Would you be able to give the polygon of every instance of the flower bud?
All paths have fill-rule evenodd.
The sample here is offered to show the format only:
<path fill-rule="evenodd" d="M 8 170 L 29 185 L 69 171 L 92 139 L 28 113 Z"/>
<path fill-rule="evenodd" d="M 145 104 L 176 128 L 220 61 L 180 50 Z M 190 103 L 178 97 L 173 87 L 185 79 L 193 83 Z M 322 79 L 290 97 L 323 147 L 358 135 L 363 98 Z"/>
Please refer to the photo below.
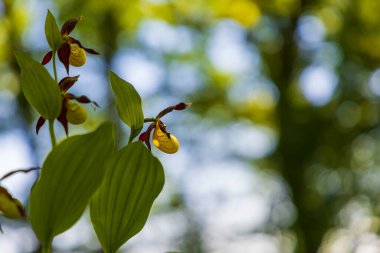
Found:
<path fill-rule="evenodd" d="M 22 205 L 19 200 L 15 199 L 10 195 L 6 189 L 0 186 L 0 212 L 2 212 L 6 217 L 11 218 L 16 218 L 25 217 L 25 214 L 24 209 Z"/>
<path fill-rule="evenodd" d="M 66 120 L 72 124 L 80 124 L 84 123 L 87 119 L 88 113 L 87 115 L 87 110 L 80 104 L 74 102 L 70 100 L 69 99 L 66 103 L 67 112 L 66 113 Z"/>
<path fill-rule="evenodd" d="M 162 131 L 157 122 L 157 124 L 154 131 L 152 141 L 155 146 L 162 151 L 169 154 L 172 154 L 177 152 L 179 148 L 179 143 L 177 139 L 174 135 L 165 133 Z"/>
<path fill-rule="evenodd" d="M 79 46 L 79 45 L 72 43 L 70 43 L 70 51 L 69 61 L 70 65 L 74 66 L 79 67 L 85 64 L 86 62 L 86 54 L 85 50 L 80 47 Z"/>

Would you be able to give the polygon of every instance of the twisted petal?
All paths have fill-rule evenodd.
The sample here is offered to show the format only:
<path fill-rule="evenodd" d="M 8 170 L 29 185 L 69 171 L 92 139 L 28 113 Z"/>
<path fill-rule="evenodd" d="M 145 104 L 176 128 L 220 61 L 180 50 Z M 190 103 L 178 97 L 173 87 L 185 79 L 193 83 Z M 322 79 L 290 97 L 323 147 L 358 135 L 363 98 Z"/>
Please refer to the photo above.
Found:
<path fill-rule="evenodd" d="M 86 62 L 86 54 L 85 50 L 80 47 L 78 46 L 80 45 L 70 43 L 70 50 L 71 52 L 69 57 L 69 61 L 70 65 L 78 67 L 84 65 Z"/>
<path fill-rule="evenodd" d="M 84 123 L 87 119 L 88 113 L 87 115 L 87 110 L 80 104 L 77 103 L 70 100 L 69 99 L 66 103 L 67 112 L 66 113 L 66 120 L 72 124 L 80 124 Z"/>
<path fill-rule="evenodd" d="M 77 44 L 79 47 L 83 49 L 87 52 L 94 55 L 99 55 L 99 53 L 93 49 L 84 47 L 79 40 L 76 39 L 72 37 L 69 37 L 68 40 L 69 43 Z"/>
<path fill-rule="evenodd" d="M 70 34 L 77 24 L 82 18 L 81 16 L 71 19 L 67 20 L 64 24 L 61 29 L 61 35 L 64 36 Z"/>
<path fill-rule="evenodd" d="M 0 186 L 0 210 L 4 215 L 5 216 L 9 218 L 18 218 L 22 217 L 25 218 L 26 216 L 24 209 L 20 201 L 12 197 L 6 189 Z"/>
<path fill-rule="evenodd" d="M 95 107 L 100 108 L 100 107 L 97 102 L 94 101 L 89 99 L 87 96 L 81 95 L 83 96 L 75 97 L 74 98 L 75 100 L 81 103 L 92 103 L 92 104 L 94 107 L 95 110 Z"/>
<path fill-rule="evenodd" d="M 62 102 L 62 108 L 60 114 L 57 119 L 58 119 L 58 120 L 64 128 L 66 135 L 68 135 L 68 122 L 66 118 L 67 109 L 66 106 L 66 100 L 65 98 Z"/>
<path fill-rule="evenodd" d="M 183 110 L 192 105 L 192 103 L 187 103 L 181 102 L 177 104 L 166 108 L 159 113 L 156 117 L 157 118 L 161 118 L 167 114 L 173 111 L 174 110 Z"/>
<path fill-rule="evenodd" d="M 58 50 L 58 55 L 59 59 L 64 65 L 66 69 L 68 75 L 69 73 L 69 59 L 71 51 L 70 44 L 68 43 L 63 43 Z"/>
<path fill-rule="evenodd" d="M 64 78 L 59 82 L 59 86 L 61 90 L 61 91 L 65 91 L 65 92 L 73 86 L 78 79 L 79 77 L 79 75 L 71 77 L 68 77 L 70 76 Z"/>
<path fill-rule="evenodd" d="M 46 120 L 41 116 L 38 120 L 36 126 L 36 134 L 38 135 L 40 129 L 44 124 Z"/>
<path fill-rule="evenodd" d="M 154 131 L 152 141 L 155 146 L 162 151 L 169 154 L 172 154 L 177 152 L 179 148 L 179 143 L 177 139 L 174 135 L 168 133 L 164 133 L 161 129 L 157 123 Z"/>

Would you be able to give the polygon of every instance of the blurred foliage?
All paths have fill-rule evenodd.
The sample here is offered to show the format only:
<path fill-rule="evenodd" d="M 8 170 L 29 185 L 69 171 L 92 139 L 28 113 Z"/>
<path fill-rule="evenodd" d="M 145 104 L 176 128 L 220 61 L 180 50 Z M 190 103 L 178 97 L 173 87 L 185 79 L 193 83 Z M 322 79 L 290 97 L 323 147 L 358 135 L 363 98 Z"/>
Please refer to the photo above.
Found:
<path fill-rule="evenodd" d="M 181 93 L 181 99 L 193 102 L 194 127 L 202 118 L 211 130 L 236 122 L 247 121 L 274 131 L 277 137 L 275 149 L 260 159 L 242 158 L 266 170 L 276 170 L 290 191 L 290 196 L 297 211 L 295 222 L 284 227 L 278 224 L 269 224 L 263 229 L 268 233 L 294 234 L 296 241 L 295 252 L 334 252 L 334 246 L 342 237 L 361 242 L 364 232 L 376 235 L 379 231 L 379 185 L 380 175 L 378 171 L 380 146 L 379 117 L 380 76 L 378 68 L 380 57 L 380 1 L 370 0 L 198 0 L 193 1 L 181 0 L 85 1 L 67 0 L 54 2 L 54 12 L 59 14 L 61 21 L 81 14 L 85 21 L 78 26 L 76 32 L 80 33 L 84 44 L 89 44 L 100 51 L 104 59 L 103 69 L 104 73 L 115 64 L 118 54 L 124 50 L 137 52 L 165 70 L 162 86 L 151 98 L 177 96 Z M 17 97 L 17 103 L 13 104 L 30 125 L 34 118 L 20 96 L 12 50 L 29 46 L 22 43 L 32 15 L 24 5 L 25 1 L 5 0 L 1 6 L 0 27 L 0 93 L 9 92 Z M 205 252 L 206 239 L 202 237 L 201 229 L 182 199 L 176 199 L 175 209 L 184 209 L 188 215 L 188 232 L 182 240 L 190 252 Z M 178 37 L 174 45 L 162 46 L 158 37 L 142 37 L 142 30 L 152 21 L 168 29 L 183 29 L 187 32 Z M 181 78 L 180 66 L 189 66 L 198 85 L 189 92 L 177 93 L 188 88 L 179 82 L 174 89 L 169 79 L 174 64 L 174 73 Z M 216 34 L 219 28 L 227 26 L 231 35 L 230 40 L 218 38 Z M 320 88 L 326 86 L 332 90 L 330 95 L 325 95 L 315 100 Z M 328 73 L 328 79 L 317 79 L 309 73 L 321 69 L 319 75 Z M 353 221 L 352 216 L 357 210 L 367 225 Z M 12 125 L 1 118 L 0 130 L 4 130 Z M 189 36 L 191 45 L 184 49 L 179 47 Z M 230 51 L 237 43 L 240 49 Z M 113 98 L 106 93 L 110 104 Z M 108 117 L 106 113 L 96 117 Z"/>

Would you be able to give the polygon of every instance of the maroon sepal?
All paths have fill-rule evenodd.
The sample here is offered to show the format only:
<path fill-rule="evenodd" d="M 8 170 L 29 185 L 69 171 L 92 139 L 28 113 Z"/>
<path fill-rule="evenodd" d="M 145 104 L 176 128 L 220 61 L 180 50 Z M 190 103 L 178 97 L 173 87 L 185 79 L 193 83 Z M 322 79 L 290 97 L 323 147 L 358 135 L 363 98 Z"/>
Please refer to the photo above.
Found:
<path fill-rule="evenodd" d="M 156 117 L 156 119 L 162 118 L 162 117 L 171 112 L 174 110 L 183 110 L 192 105 L 191 103 L 186 103 L 180 102 L 182 103 L 179 103 L 175 105 L 168 107 L 161 111 Z"/>
<path fill-rule="evenodd" d="M 59 83 L 60 90 L 65 92 L 73 86 L 78 79 L 79 77 L 79 75 L 71 77 L 66 77 L 62 79 Z"/>
<path fill-rule="evenodd" d="M 63 100 L 62 104 L 62 108 L 60 114 L 57 119 L 61 123 L 64 128 L 66 134 L 68 137 L 68 122 L 66 117 L 67 109 L 65 104 L 65 100 Z"/>
<path fill-rule="evenodd" d="M 174 106 L 174 110 L 183 110 L 192 105 L 192 103 L 186 103 L 183 102 L 179 103 Z"/>
<path fill-rule="evenodd" d="M 99 55 L 101 54 L 96 51 L 92 49 L 88 48 L 82 47 L 85 51 L 91 54 L 95 55 Z"/>
<path fill-rule="evenodd" d="M 161 121 L 159 119 L 158 124 L 158 125 L 160 129 L 163 133 L 168 134 L 166 129 L 166 125 Z"/>
<path fill-rule="evenodd" d="M 79 97 L 78 97 L 73 98 L 79 102 L 84 103 L 91 103 L 92 101 L 87 97 L 83 95 Z"/>
<path fill-rule="evenodd" d="M 53 52 L 51 51 L 49 51 L 44 57 L 41 63 L 43 65 L 47 65 L 45 64 L 49 63 L 52 58 Z"/>
<path fill-rule="evenodd" d="M 69 93 L 64 93 L 64 97 L 67 99 L 75 99 L 75 96 L 73 94 Z"/>
<path fill-rule="evenodd" d="M 146 146 L 147 146 L 150 151 L 151 149 L 150 140 L 150 136 L 151 132 L 154 128 L 155 127 L 155 123 L 152 123 L 148 128 L 146 132 L 145 141 L 144 141 Z"/>
<path fill-rule="evenodd" d="M 41 116 L 38 120 L 36 124 L 36 134 L 38 135 L 40 129 L 44 124 L 46 120 Z"/>
<path fill-rule="evenodd" d="M 58 50 L 58 56 L 60 61 L 64 64 L 64 65 L 66 69 L 68 75 L 69 73 L 69 59 L 71 51 L 69 43 L 63 43 Z"/>
<path fill-rule="evenodd" d="M 139 141 L 144 142 L 145 142 L 146 138 L 146 134 L 147 136 L 146 132 L 142 132 L 144 133 L 140 134 L 139 139 Z"/>
<path fill-rule="evenodd" d="M 82 45 L 80 41 L 75 39 L 71 37 L 70 36 L 68 41 L 71 43 L 74 43 L 78 45 L 79 47 L 83 49 L 87 52 L 94 55 L 99 55 L 99 53 L 93 49 L 87 48 Z"/>
<path fill-rule="evenodd" d="M 100 107 L 97 102 L 91 100 L 86 96 L 83 95 L 79 97 L 77 97 L 70 93 L 66 93 L 65 97 L 69 99 L 74 99 L 79 102 L 82 103 L 92 103 L 95 107 L 100 108 Z"/>
<path fill-rule="evenodd" d="M 77 24 L 82 18 L 81 16 L 71 19 L 67 20 L 64 24 L 61 29 L 61 35 L 67 35 L 71 33 Z"/>

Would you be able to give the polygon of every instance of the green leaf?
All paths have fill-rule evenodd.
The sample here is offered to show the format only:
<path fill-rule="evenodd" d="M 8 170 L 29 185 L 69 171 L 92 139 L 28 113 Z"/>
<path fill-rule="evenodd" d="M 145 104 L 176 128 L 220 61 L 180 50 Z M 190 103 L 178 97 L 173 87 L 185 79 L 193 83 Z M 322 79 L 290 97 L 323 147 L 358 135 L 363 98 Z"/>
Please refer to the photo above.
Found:
<path fill-rule="evenodd" d="M 153 156 L 141 142 L 135 142 L 122 149 L 113 155 L 106 165 L 106 172 L 104 180 L 92 199 L 90 205 L 90 210 L 91 218 L 95 231 L 105 253 L 114 253 L 128 240 L 140 231 L 146 223 L 153 202 L 162 190 L 165 180 L 163 168 L 159 160 Z"/>
<path fill-rule="evenodd" d="M 21 87 L 23 92 L 25 96 L 28 101 L 34 108 L 44 119 L 51 120 L 57 118 L 61 110 L 61 106 L 62 100 L 60 90 L 57 83 L 54 81 L 46 69 L 38 62 L 32 59 L 27 53 L 21 52 L 15 52 L 15 56 L 19 65 L 21 69 Z"/>
<path fill-rule="evenodd" d="M 48 9 L 45 22 L 45 33 L 47 41 L 50 47 L 53 51 L 57 51 L 61 44 L 61 34 L 56 22 L 56 20 L 52 13 Z"/>
<path fill-rule="evenodd" d="M 116 98 L 116 102 L 120 118 L 131 128 L 131 132 L 130 141 L 131 141 L 140 133 L 144 123 L 144 118 L 141 99 L 138 93 L 132 85 L 119 77 L 114 72 L 110 71 L 109 77 L 112 88 Z"/>
<path fill-rule="evenodd" d="M 105 162 L 111 155 L 114 151 L 115 145 L 113 129 L 112 123 L 108 122 L 103 124 L 95 131 L 89 134 L 70 137 L 66 139 L 53 149 L 44 162 L 39 179 L 33 187 L 30 196 L 30 220 L 33 228 L 38 238 L 45 247 L 49 245 L 54 237 L 68 229 L 78 220 L 84 211 L 91 197 L 101 183 L 105 172 Z"/>

